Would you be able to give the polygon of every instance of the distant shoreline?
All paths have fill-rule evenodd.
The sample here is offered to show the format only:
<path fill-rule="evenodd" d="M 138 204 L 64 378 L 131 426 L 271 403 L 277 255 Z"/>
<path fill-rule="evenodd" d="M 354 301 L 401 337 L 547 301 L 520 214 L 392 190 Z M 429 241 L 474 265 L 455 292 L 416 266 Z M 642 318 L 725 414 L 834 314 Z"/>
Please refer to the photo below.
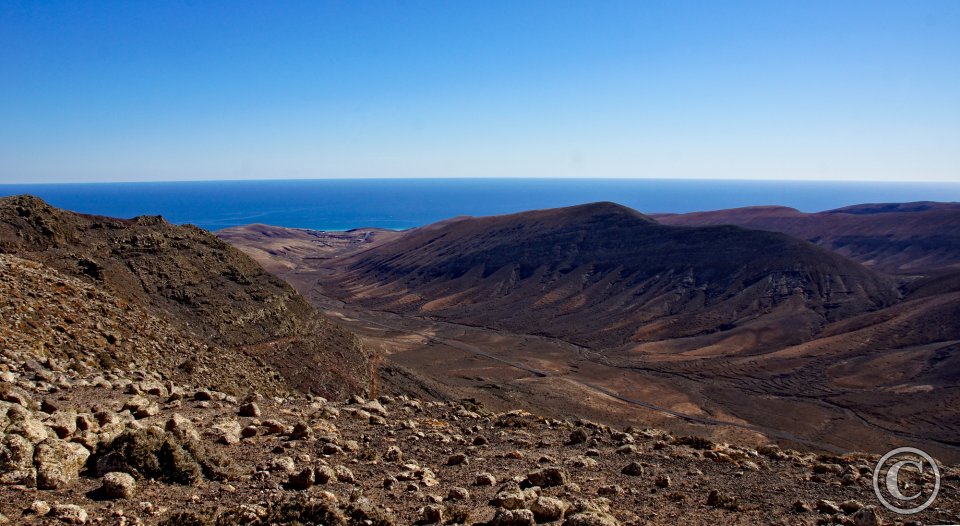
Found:
<path fill-rule="evenodd" d="M 482 216 L 575 205 L 598 201 L 613 201 L 648 214 L 679 213 L 765 205 L 787 206 L 805 212 L 818 212 L 856 204 L 922 201 L 960 201 L 960 183 L 941 183 L 718 180 L 610 179 L 344 179 L 169 182 L 0 184 L 0 196 L 28 193 L 42 198 L 53 205 L 78 212 L 116 217 L 133 217 L 139 215 L 161 215 L 175 224 L 193 224 L 211 231 L 254 223 L 315 230 L 340 231 L 367 227 L 403 230 L 462 215 Z"/>

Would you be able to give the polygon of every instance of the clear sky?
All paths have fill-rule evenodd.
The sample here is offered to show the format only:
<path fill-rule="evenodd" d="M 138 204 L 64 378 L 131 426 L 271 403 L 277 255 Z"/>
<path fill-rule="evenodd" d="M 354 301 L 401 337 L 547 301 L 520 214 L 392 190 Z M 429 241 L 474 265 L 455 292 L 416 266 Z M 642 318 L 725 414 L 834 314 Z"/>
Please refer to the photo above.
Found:
<path fill-rule="evenodd" d="M 234 2 L 119 1 L 75 2 L 7 0 L 0 2 L 0 182 L 373 177 L 605 177 L 918 180 L 960 181 L 960 0 L 643 1 L 376 1 Z"/>

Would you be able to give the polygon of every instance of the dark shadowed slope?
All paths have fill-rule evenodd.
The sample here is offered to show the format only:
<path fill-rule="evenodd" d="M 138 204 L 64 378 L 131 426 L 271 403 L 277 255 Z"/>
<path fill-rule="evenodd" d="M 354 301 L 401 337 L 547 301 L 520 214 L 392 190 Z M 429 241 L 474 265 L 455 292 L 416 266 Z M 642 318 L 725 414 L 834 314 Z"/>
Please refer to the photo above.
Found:
<path fill-rule="evenodd" d="M 219 239 L 195 226 L 173 226 L 159 217 L 143 217 L 127 220 L 81 215 L 53 208 L 37 198 L 22 196 L 0 199 L 0 251 L 33 260 L 66 274 L 97 285 L 109 294 L 146 310 L 201 340 L 259 360 L 280 372 L 292 387 L 336 396 L 366 389 L 370 381 L 367 357 L 354 336 L 323 318 L 291 286 L 264 271 L 254 260 Z"/>
<path fill-rule="evenodd" d="M 816 243 L 881 271 L 895 273 L 920 273 L 946 267 L 960 267 L 960 203 L 917 202 L 897 204 L 864 204 L 818 213 L 803 213 L 791 208 L 771 206 L 767 207 L 753 207 L 673 215 L 657 215 L 657 220 L 663 224 L 690 226 L 736 225 L 748 228 L 781 232 Z"/>
<path fill-rule="evenodd" d="M 411 231 L 398 239 L 347 258 L 325 285 L 332 293 L 371 307 L 523 332 L 540 332 L 595 348 L 615 346 L 631 341 L 656 341 L 735 331 L 742 326 L 755 327 L 770 319 L 769 338 L 755 338 L 730 352 L 752 352 L 774 340 L 778 346 L 807 340 L 829 322 L 890 304 L 898 297 L 891 282 L 846 258 L 782 234 L 747 230 L 731 226 L 691 228 L 662 225 L 631 209 L 611 203 L 594 204 L 493 217 L 457 219 Z"/>

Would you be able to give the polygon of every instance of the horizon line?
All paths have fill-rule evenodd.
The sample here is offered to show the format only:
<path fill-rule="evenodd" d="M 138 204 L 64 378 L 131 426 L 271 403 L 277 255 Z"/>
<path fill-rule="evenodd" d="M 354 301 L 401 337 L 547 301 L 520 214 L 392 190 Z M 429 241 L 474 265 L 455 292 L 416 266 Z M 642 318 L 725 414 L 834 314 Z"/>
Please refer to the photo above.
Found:
<path fill-rule="evenodd" d="M 104 180 L 82 181 L 5 182 L 0 182 L 0 186 L 38 186 L 116 184 L 216 183 L 261 182 L 353 181 L 475 181 L 498 180 L 529 181 L 666 181 L 689 182 L 746 182 L 769 183 L 824 183 L 937 184 L 960 185 L 960 180 L 930 179 L 926 180 L 852 179 L 801 179 L 714 177 L 582 177 L 561 176 L 553 177 L 531 176 L 519 176 L 437 177 L 431 176 L 409 177 L 322 177 L 300 178 L 249 178 L 227 179 L 168 179 L 146 180 Z"/>

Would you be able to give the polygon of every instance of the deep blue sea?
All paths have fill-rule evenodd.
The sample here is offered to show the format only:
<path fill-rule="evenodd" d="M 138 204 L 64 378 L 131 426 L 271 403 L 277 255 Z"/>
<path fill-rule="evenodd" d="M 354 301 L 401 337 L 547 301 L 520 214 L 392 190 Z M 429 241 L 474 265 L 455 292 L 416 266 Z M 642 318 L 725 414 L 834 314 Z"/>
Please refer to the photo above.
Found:
<path fill-rule="evenodd" d="M 0 196 L 28 193 L 38 196 L 55 206 L 79 212 L 126 218 L 142 215 L 162 215 L 172 223 L 189 223 L 211 230 L 252 223 L 325 230 L 344 230 L 358 227 L 409 228 L 460 215 L 482 216 L 600 201 L 614 201 L 646 213 L 698 211 L 756 205 L 785 205 L 807 212 L 827 210 L 853 204 L 928 200 L 960 202 L 960 183 L 802 182 L 691 180 L 553 179 L 381 179 L 373 180 L 306 180 L 134 183 L 43 184 L 0 185 Z"/>

